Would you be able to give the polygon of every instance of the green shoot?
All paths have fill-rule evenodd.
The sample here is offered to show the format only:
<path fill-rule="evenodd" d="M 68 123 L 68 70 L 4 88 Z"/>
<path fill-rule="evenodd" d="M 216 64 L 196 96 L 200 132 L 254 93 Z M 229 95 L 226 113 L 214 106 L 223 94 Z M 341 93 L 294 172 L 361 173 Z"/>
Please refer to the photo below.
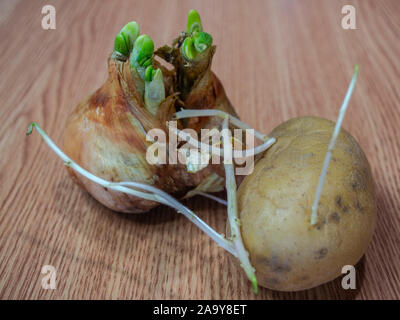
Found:
<path fill-rule="evenodd" d="M 136 40 L 132 51 L 130 55 L 130 63 L 131 71 L 137 71 L 143 80 L 145 79 L 145 72 L 147 67 L 151 65 L 153 61 L 154 45 L 153 40 L 147 35 L 140 35 Z"/>
<path fill-rule="evenodd" d="M 136 40 L 139 35 L 140 31 L 138 24 L 133 21 L 125 25 L 117 35 L 114 42 L 114 48 L 113 57 L 119 60 L 126 61 L 130 54 L 133 48 L 134 44 Z"/>
<path fill-rule="evenodd" d="M 153 67 L 154 41 L 147 35 L 141 35 L 136 40 L 130 56 L 130 69 L 134 83 L 139 94 L 143 99 L 148 110 L 153 114 L 155 114 L 159 105 L 165 98 L 165 92 L 162 73 L 160 69 L 159 74 Z"/>
<path fill-rule="evenodd" d="M 188 16 L 186 32 L 189 33 L 196 32 L 200 32 L 203 30 L 200 16 L 198 12 L 196 10 L 192 9 L 191 11 L 190 9 Z"/>
<path fill-rule="evenodd" d="M 200 32 L 198 33 L 197 33 L 192 36 L 193 38 L 194 48 L 195 46 L 196 51 L 200 53 L 211 47 L 212 43 L 213 40 L 211 35 L 205 32 Z"/>
<path fill-rule="evenodd" d="M 193 42 L 193 40 L 191 37 L 187 37 L 184 41 L 181 47 L 181 51 L 184 56 L 187 60 L 194 60 L 197 55 L 197 52 Z"/>
<path fill-rule="evenodd" d="M 212 46 L 212 38 L 210 34 L 203 32 L 199 32 L 201 33 L 196 33 L 191 36 L 187 37 L 183 42 L 181 46 L 181 52 L 183 56 L 186 60 L 190 61 L 194 60 L 200 56 L 200 54 Z"/>
<path fill-rule="evenodd" d="M 184 40 L 181 46 L 181 52 L 184 58 L 188 61 L 194 60 L 202 53 L 212 46 L 212 36 L 204 31 L 203 33 L 203 29 L 201 21 L 200 16 L 196 10 L 193 9 L 189 12 L 188 17 L 186 35 L 187 36 Z"/>
<path fill-rule="evenodd" d="M 149 66 L 146 70 L 145 77 L 146 81 L 145 82 L 145 87 L 144 100 L 147 110 L 154 115 L 156 114 L 159 106 L 162 101 L 165 100 L 165 90 L 162 71 L 159 69 L 154 70 L 152 66 Z"/>

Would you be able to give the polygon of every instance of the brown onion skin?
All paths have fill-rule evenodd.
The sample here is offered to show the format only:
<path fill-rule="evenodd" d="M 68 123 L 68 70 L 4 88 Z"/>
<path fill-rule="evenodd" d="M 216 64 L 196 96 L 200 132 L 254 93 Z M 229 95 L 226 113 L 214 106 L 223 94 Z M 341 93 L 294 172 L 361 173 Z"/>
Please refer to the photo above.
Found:
<path fill-rule="evenodd" d="M 223 177 L 223 169 L 221 165 L 211 165 L 195 173 L 188 173 L 185 165 L 179 164 L 151 165 L 145 159 L 147 147 L 153 143 L 146 141 L 145 132 L 153 128 L 163 128 L 166 133 L 165 122 L 175 111 L 176 97 L 168 96 L 160 106 L 159 112 L 154 116 L 147 111 L 141 99 L 137 93 L 129 71 L 129 62 L 124 63 L 116 61 L 110 58 L 108 62 L 109 75 L 105 84 L 75 108 L 67 121 L 64 145 L 65 152 L 71 159 L 90 172 L 99 177 L 113 182 L 126 181 L 146 183 L 161 189 L 176 197 L 182 196 L 188 191 L 196 187 L 211 174 L 215 172 Z M 130 213 L 138 213 L 147 212 L 159 203 L 112 191 L 95 183 L 67 168 L 74 181 L 80 185 L 102 204 L 115 211 Z M 201 86 L 189 96 L 191 103 L 190 107 L 215 108 L 236 115 L 226 95 L 222 85 L 215 75 L 210 71 L 202 75 Z M 219 126 L 220 120 L 205 119 L 192 123 L 189 127 L 197 129 L 215 127 Z M 165 76 L 165 81 L 170 83 L 172 75 Z"/>

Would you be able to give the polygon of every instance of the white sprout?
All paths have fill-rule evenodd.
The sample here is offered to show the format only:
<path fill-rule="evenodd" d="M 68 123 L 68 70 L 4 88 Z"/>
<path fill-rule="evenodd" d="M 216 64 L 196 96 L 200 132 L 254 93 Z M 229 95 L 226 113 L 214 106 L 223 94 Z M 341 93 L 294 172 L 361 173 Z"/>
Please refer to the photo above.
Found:
<path fill-rule="evenodd" d="M 200 110 L 192 109 L 183 109 L 180 111 L 175 113 L 174 116 L 175 119 L 179 119 L 195 117 L 203 117 L 216 116 L 222 119 L 228 118 L 231 123 L 239 128 L 244 130 L 249 129 L 254 130 L 254 136 L 255 136 L 262 141 L 268 140 L 268 136 L 257 131 L 252 128 L 252 127 L 226 112 L 220 110 L 210 109 L 204 109 Z"/>
<path fill-rule="evenodd" d="M 316 224 L 317 220 L 317 213 L 319 201 L 322 191 L 324 182 L 327 172 L 333 149 L 335 145 L 336 140 L 339 134 L 341 127 L 348 105 L 350 99 L 356 82 L 359 69 L 359 65 L 356 65 L 354 73 L 347 92 L 340 110 L 338 118 L 331 138 L 323 165 L 316 192 L 314 200 L 312 207 L 311 221 L 311 225 Z"/>
<path fill-rule="evenodd" d="M 33 126 L 53 151 L 63 160 L 65 165 L 77 172 L 88 179 L 108 189 L 132 195 L 141 198 L 158 202 L 164 204 L 173 208 L 177 211 L 185 216 L 197 226 L 220 246 L 236 257 L 237 256 L 236 251 L 233 246 L 232 242 L 226 239 L 198 217 L 195 213 L 165 192 L 152 186 L 146 184 L 135 182 L 122 182 L 116 183 L 105 180 L 96 176 L 82 168 L 60 150 L 37 123 L 32 122 L 28 128 L 27 135 L 32 134 Z M 128 187 L 144 190 L 145 192 L 134 190 Z"/>
<path fill-rule="evenodd" d="M 232 143 L 228 128 L 228 120 L 226 117 L 223 123 L 222 131 L 224 154 L 225 154 L 224 163 L 228 204 L 228 219 L 231 232 L 231 236 L 237 255 L 237 257 L 241 263 L 241 266 L 244 270 L 249 280 L 252 282 L 254 291 L 256 294 L 258 291 L 257 281 L 255 271 L 249 259 L 249 254 L 245 248 L 242 239 L 240 227 L 240 221 L 238 215 L 236 189 L 237 189 L 234 171 L 234 167 L 232 157 Z"/>
<path fill-rule="evenodd" d="M 216 147 L 212 144 L 211 146 L 200 141 L 194 138 L 188 133 L 184 131 L 178 129 L 173 126 L 168 127 L 181 139 L 185 141 L 190 145 L 196 148 L 200 148 L 203 150 L 210 150 L 213 155 L 220 156 L 224 153 L 223 149 Z M 238 158 L 244 158 L 256 155 L 263 152 L 269 148 L 273 144 L 276 142 L 276 138 L 270 138 L 260 145 L 254 148 L 242 150 L 234 150 L 233 154 L 233 158 L 237 159 Z"/>
<path fill-rule="evenodd" d="M 225 200 L 210 194 L 201 191 L 197 191 L 195 189 L 191 194 L 192 196 L 197 195 L 205 197 L 215 201 L 223 205 L 227 206 L 227 201 Z"/>

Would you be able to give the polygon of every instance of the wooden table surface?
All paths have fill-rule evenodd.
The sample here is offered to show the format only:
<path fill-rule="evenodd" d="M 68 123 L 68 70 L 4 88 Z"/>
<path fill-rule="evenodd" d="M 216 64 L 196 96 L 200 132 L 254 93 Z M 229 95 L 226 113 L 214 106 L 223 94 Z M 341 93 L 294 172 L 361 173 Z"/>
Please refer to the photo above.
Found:
<path fill-rule="evenodd" d="M 400 0 L 368 1 L 273 0 L 269 1 L 119 1 L 1 0 L 0 5 L 0 103 L 0 298 L 49 299 L 81 298 L 178 299 L 248 299 L 322 298 L 331 299 L 400 299 L 400 293 L 400 59 Z M 106 60 L 112 48 L 114 37 L 126 21 L 135 20 L 140 24 L 142 32 L 151 35 L 157 46 L 170 42 L 185 28 L 187 11 L 195 7 L 201 14 L 206 31 L 211 33 L 217 46 L 213 69 L 222 81 L 229 97 L 242 119 L 266 134 L 283 121 L 295 116 L 315 115 L 335 120 L 356 63 L 361 64 L 359 79 L 343 126 L 360 142 L 371 164 L 377 189 L 378 221 L 374 238 L 365 256 L 357 266 L 357 289 L 345 291 L 341 287 L 341 279 L 310 290 L 294 293 L 281 293 L 261 288 L 259 295 L 254 295 L 244 273 L 231 263 L 227 254 L 184 217 L 165 207 L 138 216 L 115 213 L 102 206 L 72 182 L 62 163 L 36 133 L 27 138 L 25 132 L 30 121 L 37 120 L 58 145 L 62 143 L 66 118 L 76 105 L 105 81 L 107 75 Z M 224 232 L 226 212 L 222 205 L 200 198 L 185 203 L 219 231 Z M 42 30 L 41 7 L 50 3 L 56 7 L 56 30 Z M 341 7 L 351 3 L 356 9 L 357 30 L 343 30 Z M 56 267 L 56 290 L 44 290 L 41 286 L 43 264 Z"/>

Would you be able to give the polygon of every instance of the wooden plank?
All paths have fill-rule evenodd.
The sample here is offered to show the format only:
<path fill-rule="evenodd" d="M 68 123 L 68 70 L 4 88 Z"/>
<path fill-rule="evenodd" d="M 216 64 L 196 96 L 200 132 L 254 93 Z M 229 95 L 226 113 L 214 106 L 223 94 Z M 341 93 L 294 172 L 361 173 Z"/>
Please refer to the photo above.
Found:
<path fill-rule="evenodd" d="M 51 299 L 82 298 L 167 298 L 280 299 L 293 298 L 400 299 L 399 263 L 400 223 L 400 107 L 400 2 L 395 0 L 333 1 L 200 1 L 51 1 L 57 11 L 57 30 L 42 30 L 41 25 L 41 9 L 47 1 L 0 1 L 0 35 L 2 46 L 0 61 L 0 155 L 0 298 Z M 335 120 L 356 62 L 361 66 L 359 80 L 343 125 L 361 144 L 371 164 L 376 183 L 378 200 L 378 222 L 376 232 L 369 250 L 358 266 L 358 289 L 347 292 L 340 287 L 340 279 L 314 289 L 295 293 L 279 293 L 264 288 L 255 296 L 242 271 L 232 264 L 228 255 L 182 216 L 163 206 L 139 217 L 118 214 L 106 209 L 73 184 L 62 164 L 36 134 L 28 139 L 24 134 L 29 122 L 36 119 L 57 143 L 61 145 L 66 118 L 76 105 L 105 81 L 107 75 L 106 62 L 115 35 L 126 22 L 136 19 L 144 33 L 151 35 L 157 46 L 170 42 L 185 26 L 186 14 L 190 8 L 196 8 L 201 13 L 206 31 L 211 32 L 218 47 L 212 68 L 222 81 L 230 99 L 243 120 L 266 133 L 284 120 L 301 115 L 316 115 Z M 198 213 L 202 218 L 222 232 L 225 228 L 226 212 L 222 206 L 197 197 L 186 204 Z M 47 263 L 57 268 L 57 290 L 43 290 L 41 286 L 41 269 Z M 341 26 L 341 7 L 346 4 L 355 5 L 357 17 L 357 30 L 344 30 Z"/>

